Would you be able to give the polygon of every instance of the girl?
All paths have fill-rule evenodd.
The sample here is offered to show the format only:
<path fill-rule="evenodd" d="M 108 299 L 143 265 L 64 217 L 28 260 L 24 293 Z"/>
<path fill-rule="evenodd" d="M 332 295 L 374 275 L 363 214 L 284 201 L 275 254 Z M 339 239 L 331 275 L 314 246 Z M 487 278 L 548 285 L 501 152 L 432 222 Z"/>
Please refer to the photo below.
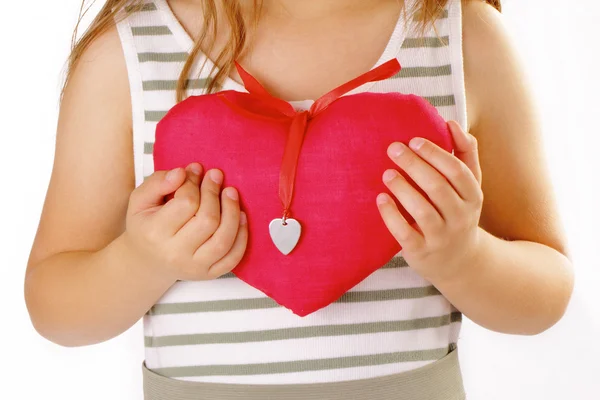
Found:
<path fill-rule="evenodd" d="M 26 276 L 25 295 L 32 322 L 39 334 L 63 346 L 87 345 L 111 339 L 144 317 L 146 354 L 143 370 L 146 399 L 249 398 L 465 399 L 456 348 L 462 314 L 490 330 L 530 336 L 546 330 L 562 317 L 573 289 L 572 269 L 543 158 L 539 126 L 523 74 L 502 23 L 498 0 L 303 0 L 222 1 L 214 0 L 108 0 L 90 27 L 74 47 L 60 109 L 55 164 Z M 380 172 L 384 183 L 416 222 L 408 225 L 389 195 L 381 194 L 371 202 L 403 250 L 336 302 L 301 319 L 230 273 L 245 254 L 249 226 L 235 187 L 223 187 L 223 171 L 205 170 L 199 162 L 169 171 L 154 171 L 152 153 L 156 125 L 168 109 L 188 96 L 223 90 L 245 90 L 232 63 L 237 60 L 274 95 L 301 108 L 329 90 L 395 57 L 404 69 L 395 77 L 361 86 L 357 91 L 413 93 L 426 98 L 449 123 L 455 145 L 454 156 L 425 140 L 413 139 L 408 146 L 390 142 L 387 155 L 399 168 Z M 404 171 L 428 194 L 429 202 L 398 173 Z"/>

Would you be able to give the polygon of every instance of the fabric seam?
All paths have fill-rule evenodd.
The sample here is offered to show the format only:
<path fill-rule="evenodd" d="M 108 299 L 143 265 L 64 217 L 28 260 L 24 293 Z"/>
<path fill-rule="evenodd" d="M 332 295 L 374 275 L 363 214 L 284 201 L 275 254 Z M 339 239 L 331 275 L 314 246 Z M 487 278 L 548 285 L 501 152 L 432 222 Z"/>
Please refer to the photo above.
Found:
<path fill-rule="evenodd" d="M 463 35 L 462 28 L 462 9 L 461 0 L 452 0 L 449 6 L 449 21 L 452 25 L 450 29 L 450 41 L 452 60 L 452 65 L 456 67 L 452 72 L 452 81 L 454 96 L 459 118 L 458 122 L 462 128 L 466 131 L 468 130 L 468 119 L 466 103 L 466 91 L 464 75 Z"/>
<path fill-rule="evenodd" d="M 143 98 L 142 79 L 137 58 L 137 54 L 133 50 L 135 47 L 134 39 L 131 31 L 131 27 L 127 18 L 116 23 L 117 28 L 120 38 L 128 73 L 132 113 L 133 158 L 134 159 L 135 187 L 139 186 L 143 181 L 144 168 L 143 167 L 143 151 L 144 144 L 143 129 L 145 121 L 143 106 Z"/>

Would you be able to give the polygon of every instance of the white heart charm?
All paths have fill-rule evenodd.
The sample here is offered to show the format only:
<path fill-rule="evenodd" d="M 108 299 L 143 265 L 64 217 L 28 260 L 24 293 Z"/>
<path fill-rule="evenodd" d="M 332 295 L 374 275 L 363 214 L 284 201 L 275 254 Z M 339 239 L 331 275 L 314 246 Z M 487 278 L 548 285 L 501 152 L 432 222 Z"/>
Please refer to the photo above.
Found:
<path fill-rule="evenodd" d="M 286 224 L 283 224 L 283 219 L 278 218 L 273 220 L 270 222 L 269 229 L 270 235 L 275 246 L 285 255 L 289 254 L 297 244 L 299 240 L 301 232 L 301 227 L 298 221 L 289 217 L 285 220 Z"/>

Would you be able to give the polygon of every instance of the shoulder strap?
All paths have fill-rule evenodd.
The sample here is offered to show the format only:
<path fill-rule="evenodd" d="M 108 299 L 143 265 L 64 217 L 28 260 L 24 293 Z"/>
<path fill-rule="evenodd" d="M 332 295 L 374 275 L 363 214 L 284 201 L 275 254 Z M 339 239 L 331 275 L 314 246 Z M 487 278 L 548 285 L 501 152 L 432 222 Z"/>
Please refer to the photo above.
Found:
<path fill-rule="evenodd" d="M 136 188 L 153 171 L 152 148 L 154 141 L 156 123 L 176 102 L 175 86 L 188 52 L 178 40 L 165 20 L 162 9 L 157 6 L 156 0 L 146 0 L 140 4 L 121 10 L 115 17 L 116 26 L 118 31 L 126 63 L 130 88 L 132 108 L 133 144 Z"/>

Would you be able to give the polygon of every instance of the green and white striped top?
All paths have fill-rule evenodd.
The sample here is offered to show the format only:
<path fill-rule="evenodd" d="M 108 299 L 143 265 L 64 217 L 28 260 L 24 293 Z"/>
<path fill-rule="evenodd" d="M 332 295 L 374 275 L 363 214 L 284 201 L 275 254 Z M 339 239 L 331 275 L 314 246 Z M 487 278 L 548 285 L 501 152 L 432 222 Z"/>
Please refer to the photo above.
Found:
<path fill-rule="evenodd" d="M 231 274 L 211 281 L 179 281 L 144 316 L 146 366 L 157 373 L 177 379 L 210 382 L 267 384 L 331 382 L 375 377 L 419 368 L 443 357 L 456 346 L 461 323 L 461 314 L 428 282 L 415 273 L 399 254 L 332 304 L 305 317 L 299 317 Z M 166 0 L 148 0 L 144 7 L 118 22 L 118 29 L 127 63 L 132 98 L 135 176 L 137 186 L 154 171 L 152 153 L 157 121 L 176 103 L 175 92 L 176 81 L 193 42 L 174 15 Z M 461 0 L 450 0 L 446 10 L 433 28 L 422 37 L 411 34 L 414 22 L 401 17 L 377 65 L 396 56 L 403 68 L 399 74 L 387 80 L 363 85 L 350 93 L 363 91 L 412 93 L 427 98 L 445 119 L 456 119 L 466 130 L 466 112 L 462 57 Z M 212 64 L 209 59 L 206 69 L 190 83 L 188 95 L 204 94 L 204 85 Z M 244 87 L 229 78 L 221 89 L 245 91 Z M 198 69 L 204 60 L 200 59 L 196 64 Z"/>

